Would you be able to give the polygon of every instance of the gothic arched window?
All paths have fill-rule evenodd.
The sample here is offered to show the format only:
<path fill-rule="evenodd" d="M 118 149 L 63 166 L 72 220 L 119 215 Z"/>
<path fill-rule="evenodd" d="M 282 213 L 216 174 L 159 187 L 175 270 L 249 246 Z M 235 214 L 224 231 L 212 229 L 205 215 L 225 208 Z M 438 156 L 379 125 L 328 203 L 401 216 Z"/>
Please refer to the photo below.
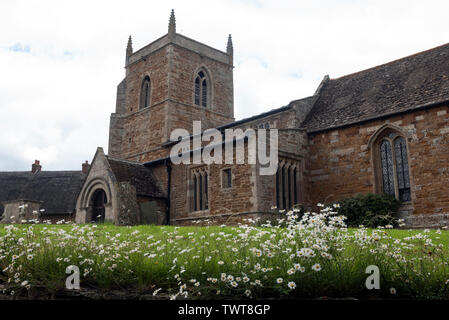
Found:
<path fill-rule="evenodd" d="M 149 77 L 147 76 L 146 76 L 143 81 L 142 84 L 140 98 L 140 109 L 146 108 L 150 106 L 151 86 L 151 82 Z"/>
<path fill-rule="evenodd" d="M 198 195 L 197 180 L 196 175 L 194 175 L 193 178 L 193 211 L 198 211 L 198 207 L 197 202 Z"/>
<path fill-rule="evenodd" d="M 399 137 L 394 140 L 394 151 L 396 160 L 396 164 L 398 196 L 401 201 L 411 201 L 410 187 L 409 170 L 407 154 L 407 149 L 405 140 L 403 137 Z"/>
<path fill-rule="evenodd" d="M 379 169 L 377 174 L 378 188 L 377 186 L 378 191 L 394 196 L 401 201 L 410 201 L 411 197 L 410 180 L 406 140 L 394 130 L 388 127 L 385 131 L 378 135 L 374 145 L 375 157 L 378 162 L 377 168 Z"/>
<path fill-rule="evenodd" d="M 394 184 L 393 163 L 391 143 L 387 140 L 385 140 L 380 144 L 381 160 L 382 173 L 383 189 L 384 193 L 390 195 L 395 195 Z"/>
<path fill-rule="evenodd" d="M 208 175 L 206 171 L 204 174 L 204 206 L 207 211 L 208 208 Z"/>
<path fill-rule="evenodd" d="M 275 190 L 276 206 L 279 209 L 289 209 L 293 206 L 299 203 L 298 200 L 298 194 L 299 190 L 298 186 L 299 172 L 299 163 L 295 161 L 286 160 L 279 163 L 275 178 L 275 182 L 276 186 Z"/>
<path fill-rule="evenodd" d="M 195 105 L 199 106 L 206 107 L 209 105 L 210 95 L 210 84 L 207 76 L 205 72 L 203 71 L 199 71 L 195 79 L 194 97 L 194 101 Z"/>
<path fill-rule="evenodd" d="M 191 196 L 191 211 L 196 211 L 207 210 L 209 206 L 208 203 L 208 175 L 206 166 L 205 167 L 197 168 L 191 171 L 191 193 L 190 198 Z"/>

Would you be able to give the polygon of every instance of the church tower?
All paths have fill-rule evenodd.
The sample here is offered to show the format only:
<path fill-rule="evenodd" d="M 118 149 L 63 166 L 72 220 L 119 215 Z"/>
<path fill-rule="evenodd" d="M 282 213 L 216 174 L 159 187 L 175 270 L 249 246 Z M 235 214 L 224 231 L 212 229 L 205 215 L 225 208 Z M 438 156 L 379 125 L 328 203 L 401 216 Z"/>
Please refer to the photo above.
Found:
<path fill-rule="evenodd" d="M 202 129 L 216 127 L 234 121 L 233 97 L 233 49 L 231 36 L 229 35 L 226 52 L 215 49 L 177 33 L 174 11 L 172 9 L 167 34 L 135 52 L 133 50 L 131 36 L 129 38 L 126 50 L 126 75 L 117 88 L 116 112 L 111 114 L 108 153 L 113 157 L 143 162 L 157 159 L 169 155 L 169 149 L 165 146 L 173 129 L 182 128 L 192 132 L 193 121 L 202 120 Z"/>

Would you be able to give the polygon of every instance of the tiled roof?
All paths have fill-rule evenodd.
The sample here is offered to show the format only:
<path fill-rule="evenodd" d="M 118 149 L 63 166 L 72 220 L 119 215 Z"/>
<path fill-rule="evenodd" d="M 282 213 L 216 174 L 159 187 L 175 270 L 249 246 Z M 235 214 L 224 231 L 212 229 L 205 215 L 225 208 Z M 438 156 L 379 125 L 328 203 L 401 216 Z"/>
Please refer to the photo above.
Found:
<path fill-rule="evenodd" d="M 154 197 L 160 197 L 162 198 L 166 196 L 159 187 L 153 174 L 152 169 L 144 167 L 143 164 L 135 162 L 119 159 L 108 157 L 108 161 L 113 172 L 118 182 L 129 182 L 136 187 L 136 192 L 138 195 L 142 195 Z"/>
<path fill-rule="evenodd" d="M 73 213 L 75 209 L 77 197 L 85 180 L 85 175 L 80 171 L 40 171 L 34 174 L 30 172 L 0 172 L 0 202 L 4 201 L 21 199 L 43 201 L 42 208 L 45 209 L 45 214 L 66 214 Z M 0 212 L 3 212 L 3 207 L 0 203 Z"/>
<path fill-rule="evenodd" d="M 449 43 L 441 46 L 400 59 L 369 69 L 335 79 L 328 80 L 323 86 L 319 93 L 319 97 L 303 124 L 309 132 L 324 130 L 368 120 L 378 117 L 408 111 L 427 105 L 449 100 Z"/>

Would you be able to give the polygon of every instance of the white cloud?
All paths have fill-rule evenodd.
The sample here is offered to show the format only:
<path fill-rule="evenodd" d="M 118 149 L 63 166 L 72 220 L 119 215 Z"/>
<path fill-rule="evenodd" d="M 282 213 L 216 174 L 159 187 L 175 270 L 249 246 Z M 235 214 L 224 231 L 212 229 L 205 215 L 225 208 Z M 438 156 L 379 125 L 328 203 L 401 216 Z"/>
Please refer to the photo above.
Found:
<path fill-rule="evenodd" d="M 3 31 L 0 40 L 0 170 L 28 170 L 34 159 L 40 159 L 45 169 L 80 169 L 83 160 L 91 160 L 97 146 L 107 147 L 109 116 L 115 107 L 116 86 L 124 76 L 124 54 L 128 35 L 133 34 L 133 45 L 136 50 L 166 33 L 170 9 L 175 8 L 178 32 L 219 49 L 225 50 L 228 32 L 233 34 L 235 65 L 234 74 L 235 96 L 235 115 L 237 119 L 285 105 L 290 101 L 313 94 L 324 75 L 328 74 L 333 78 L 367 68 L 448 42 L 447 33 L 449 26 L 447 15 L 449 4 L 444 1 L 353 1 L 235 0 L 201 1 L 197 0 L 156 2 L 150 1 L 19 1 L 1 0 L 0 5 L 0 27 Z"/>

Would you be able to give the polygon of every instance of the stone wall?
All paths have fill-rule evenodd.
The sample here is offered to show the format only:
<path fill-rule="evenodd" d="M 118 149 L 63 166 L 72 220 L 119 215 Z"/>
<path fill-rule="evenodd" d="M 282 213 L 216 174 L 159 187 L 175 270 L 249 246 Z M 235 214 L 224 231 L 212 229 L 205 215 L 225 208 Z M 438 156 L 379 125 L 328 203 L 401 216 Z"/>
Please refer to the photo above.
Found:
<path fill-rule="evenodd" d="M 223 60 L 227 55 L 209 47 L 179 35 L 176 35 L 175 39 L 156 42 L 139 51 L 146 54 L 138 58 L 138 52 L 131 56 L 130 62 L 126 67 L 126 77 L 118 87 L 116 112 L 111 115 L 109 145 L 109 155 L 119 158 L 143 162 L 153 160 L 167 156 L 169 150 L 161 145 L 169 140 L 171 132 L 175 129 L 182 128 L 192 133 L 192 124 L 194 120 L 201 120 L 203 129 L 219 126 L 233 121 L 233 68 L 228 59 Z M 197 71 L 201 68 L 209 75 L 211 91 L 210 104 L 207 108 L 194 106 L 194 83 Z M 151 80 L 151 91 L 150 106 L 144 109 L 139 110 L 141 87 L 144 76 L 149 76 Z"/>
<path fill-rule="evenodd" d="M 449 181 L 449 117 L 447 106 L 428 109 L 390 117 L 390 118 L 344 128 L 310 134 L 309 139 L 310 156 L 308 160 L 307 168 L 310 179 L 310 197 L 312 203 L 332 201 L 358 193 L 376 192 L 378 188 L 375 177 L 374 166 L 377 159 L 373 159 L 373 151 L 370 147 L 370 140 L 383 125 L 390 124 L 398 128 L 407 137 L 408 157 L 410 171 L 411 199 L 409 214 L 414 215 L 408 219 L 410 225 L 419 226 L 420 222 L 413 222 L 414 217 L 420 221 L 424 221 L 423 216 L 435 215 L 442 217 L 449 212 L 449 195 L 447 188 Z"/>
<path fill-rule="evenodd" d="M 211 89 L 211 103 L 207 109 L 216 114 L 226 118 L 227 122 L 231 122 L 234 116 L 233 97 L 233 65 L 216 60 L 208 55 L 200 55 L 193 51 L 177 45 L 173 45 L 170 52 L 169 97 L 171 100 L 183 105 L 192 106 L 194 101 L 194 84 L 197 72 L 201 69 L 205 70 L 212 86 Z M 218 126 L 217 124 L 210 126 L 212 127 Z"/>
<path fill-rule="evenodd" d="M 49 221 L 52 224 L 60 223 L 61 221 L 68 222 L 75 222 L 75 213 L 71 213 L 73 214 L 59 215 L 45 215 L 45 214 L 40 216 L 40 222 L 45 223 Z"/>
<path fill-rule="evenodd" d="M 88 175 L 77 199 L 76 210 L 76 215 L 75 219 L 76 223 L 89 223 L 92 219 L 92 209 L 91 205 L 92 197 L 96 191 L 100 189 L 104 191 L 106 195 L 107 201 L 105 205 L 105 221 L 112 222 L 116 222 L 116 218 L 118 215 L 119 202 L 117 186 L 117 182 L 111 170 L 106 157 L 102 148 L 98 148 Z"/>
<path fill-rule="evenodd" d="M 149 224 L 162 225 L 166 224 L 166 204 L 165 199 L 155 199 L 147 197 L 141 197 L 137 196 L 137 202 L 139 207 L 140 223 L 143 224 Z"/>
<path fill-rule="evenodd" d="M 118 214 L 114 221 L 116 225 L 135 225 L 140 224 L 140 210 L 139 206 L 137 202 L 136 189 L 134 186 L 127 182 L 120 182 L 118 185 L 118 204 L 119 202 Z"/>
<path fill-rule="evenodd" d="M 241 214 L 268 213 L 272 211 L 271 207 L 276 204 L 276 175 L 260 175 L 260 163 L 252 164 L 247 163 L 248 145 L 245 141 L 245 164 L 236 164 L 234 146 L 234 164 L 223 164 L 173 165 L 171 191 L 171 221 L 187 224 L 197 220 L 208 220 L 214 216 L 215 221 L 219 217 L 234 215 L 240 216 Z M 296 161 L 301 165 L 298 173 L 299 199 L 306 198 L 302 190 L 305 165 L 304 157 L 306 133 L 302 130 L 279 130 L 279 141 L 281 141 L 279 154 L 281 158 Z M 192 211 L 191 199 L 192 190 L 191 171 L 200 168 L 208 173 L 208 210 Z M 222 184 L 222 170 L 231 168 L 232 182 L 232 188 L 224 188 Z M 161 176 L 164 176 L 161 169 Z"/>
<path fill-rule="evenodd" d="M 0 221 L 0 223 L 28 223 L 29 220 L 40 219 L 40 208 L 42 204 L 42 201 L 20 200 L 13 200 L 11 201 L 6 201 L 2 202 L 4 208 L 4 212 Z"/>
<path fill-rule="evenodd" d="M 265 223 L 269 220 L 273 222 L 282 217 L 279 213 L 257 212 L 239 212 L 241 213 L 227 214 L 219 214 L 211 216 L 205 216 L 191 217 L 181 218 L 173 220 L 173 224 L 180 226 L 197 226 L 220 225 L 231 225 L 235 226 L 240 224 L 253 225 L 259 225 Z"/>

